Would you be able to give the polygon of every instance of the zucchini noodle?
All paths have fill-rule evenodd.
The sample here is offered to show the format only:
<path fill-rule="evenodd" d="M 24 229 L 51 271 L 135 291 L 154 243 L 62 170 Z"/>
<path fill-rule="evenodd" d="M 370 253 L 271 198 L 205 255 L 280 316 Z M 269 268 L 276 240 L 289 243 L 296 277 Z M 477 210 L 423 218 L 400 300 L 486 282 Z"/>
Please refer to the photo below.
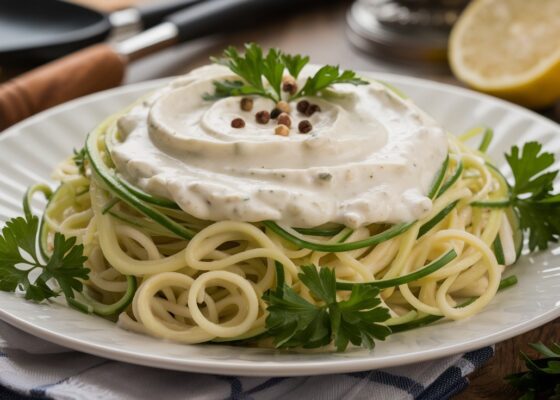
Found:
<path fill-rule="evenodd" d="M 83 293 L 70 303 L 83 311 L 97 314 L 113 320 L 122 328 L 184 343 L 217 342 L 243 340 L 257 346 L 271 346 L 271 341 L 265 339 L 267 310 L 263 295 L 277 285 L 278 276 L 308 302 L 318 303 L 298 277 L 301 266 L 310 264 L 334 270 L 337 280 L 337 297 L 345 300 L 354 285 L 370 285 L 380 288 L 383 305 L 389 309 L 391 317 L 386 323 L 395 332 L 417 328 L 444 318 L 455 320 L 466 318 L 478 313 L 492 301 L 500 286 L 504 269 L 518 258 L 520 249 L 519 226 L 515 212 L 501 201 L 508 196 L 509 187 L 497 169 L 491 166 L 484 154 L 491 138 L 491 130 L 477 129 L 464 134 L 465 140 L 484 133 L 480 150 L 471 149 L 457 137 L 449 135 L 449 155 L 434 181 L 431 195 L 433 207 L 422 219 L 396 225 L 373 224 L 355 229 L 333 224 L 311 228 L 298 228 L 271 221 L 256 223 L 200 220 L 184 212 L 171 200 L 155 197 L 125 181 L 115 169 L 109 150 L 120 139 L 115 115 L 89 134 L 86 145 L 87 163 L 84 175 L 71 157 L 58 166 L 54 175 L 61 185 L 52 193 L 43 184 L 32 188 L 28 196 L 40 190 L 50 198 L 41 222 L 40 248 L 47 256 L 52 253 L 53 238 L 56 231 L 75 238 L 83 245 L 90 274 Z"/>

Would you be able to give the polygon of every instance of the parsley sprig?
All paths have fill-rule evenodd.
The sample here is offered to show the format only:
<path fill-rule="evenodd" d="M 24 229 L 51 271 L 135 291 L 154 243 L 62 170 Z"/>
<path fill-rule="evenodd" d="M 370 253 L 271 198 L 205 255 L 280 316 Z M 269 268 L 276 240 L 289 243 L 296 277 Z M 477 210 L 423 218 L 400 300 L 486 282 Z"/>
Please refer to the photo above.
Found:
<path fill-rule="evenodd" d="M 212 61 L 224 65 L 241 78 L 241 80 L 234 80 L 214 81 L 214 94 L 207 93 L 203 96 L 205 100 L 212 100 L 232 96 L 257 95 L 268 98 L 276 102 L 282 99 L 281 87 L 285 69 L 295 80 L 309 61 L 309 57 L 300 55 L 290 55 L 273 48 L 265 55 L 261 47 L 254 43 L 245 44 L 245 52 L 241 55 L 235 47 L 230 47 L 225 50 L 222 59 L 213 58 Z M 289 99 L 291 100 L 305 96 L 315 96 L 328 87 L 337 83 L 347 83 L 355 85 L 364 85 L 369 83 L 356 76 L 355 72 L 347 70 L 341 72 L 338 66 L 326 65 L 319 69 L 313 76 L 308 78 L 302 88 Z M 269 83 L 265 86 L 265 80 Z"/>
<path fill-rule="evenodd" d="M 549 347 L 541 343 L 529 344 L 535 350 L 545 357 L 538 359 L 532 359 L 522 352 L 520 353 L 525 362 L 528 371 L 509 375 L 505 378 L 509 384 L 519 390 L 523 395 L 518 400 L 532 400 L 538 398 L 553 400 L 560 400 L 560 345 L 554 343 Z"/>
<path fill-rule="evenodd" d="M 354 286 L 348 299 L 343 301 L 337 301 L 335 273 L 327 268 L 321 268 L 319 272 L 315 266 L 302 266 L 302 271 L 299 275 L 301 281 L 310 291 L 312 295 L 320 301 L 319 305 L 310 303 L 299 295 L 289 286 L 284 283 L 281 267 L 277 268 L 278 282 L 276 289 L 265 294 L 264 299 L 268 303 L 266 325 L 269 334 L 273 336 L 276 347 L 283 348 L 295 347 L 312 348 L 325 346 L 333 341 L 338 351 L 344 351 L 349 343 L 371 349 L 375 346 L 374 339 L 383 340 L 391 333 L 390 329 L 381 323 L 390 317 L 389 311 L 381 305 L 378 288 L 360 285 Z"/>
<path fill-rule="evenodd" d="M 542 152 L 542 144 L 533 141 L 525 143 L 520 153 L 518 146 L 512 146 L 510 154 L 506 154 L 506 159 L 514 176 L 515 183 L 511 189 L 511 195 L 510 200 L 513 207 L 519 212 L 521 228 L 529 233 L 529 247 L 531 251 L 538 249 L 546 250 L 549 242 L 557 242 L 560 237 L 560 193 L 555 194 L 553 185 L 559 170 L 549 171 L 546 170 L 554 164 L 555 158 L 552 153 Z"/>
<path fill-rule="evenodd" d="M 53 288 L 55 282 L 66 299 L 74 298 L 74 290 L 82 292 L 83 285 L 80 279 L 87 279 L 89 270 L 83 266 L 87 258 L 83 254 L 83 245 L 76 245 L 76 238 L 67 238 L 59 233 L 54 234 L 53 253 L 45 263 L 38 254 L 36 244 L 38 234 L 39 220 L 36 216 L 28 214 L 24 217 L 16 217 L 7 222 L 0 236 L 0 290 L 11 292 L 22 290 L 25 294 L 25 299 L 40 301 L 56 297 L 60 294 L 59 290 Z"/>

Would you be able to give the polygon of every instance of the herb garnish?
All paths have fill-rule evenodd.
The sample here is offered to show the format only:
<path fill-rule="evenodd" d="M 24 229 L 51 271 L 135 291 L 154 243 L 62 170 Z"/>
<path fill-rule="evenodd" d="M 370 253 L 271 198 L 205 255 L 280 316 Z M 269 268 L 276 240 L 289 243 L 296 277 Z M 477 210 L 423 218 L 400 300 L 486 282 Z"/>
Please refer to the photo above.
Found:
<path fill-rule="evenodd" d="M 72 158 L 75 164 L 78 168 L 79 172 L 82 176 L 86 175 L 85 169 L 86 155 L 86 151 L 85 147 L 79 150 L 79 151 L 75 149 L 73 151 L 74 154 Z"/>
<path fill-rule="evenodd" d="M 241 54 L 233 47 L 229 47 L 224 51 L 223 58 L 219 59 L 213 58 L 212 61 L 229 67 L 232 72 L 239 76 L 242 80 L 235 80 L 213 81 L 215 89 L 213 94 L 206 94 L 202 97 L 206 100 L 212 100 L 232 96 L 257 95 L 268 98 L 276 102 L 282 99 L 281 88 L 284 71 L 287 70 L 293 78 L 297 79 L 301 71 L 309 61 L 309 57 L 298 55 L 288 55 L 277 49 L 270 49 L 265 56 L 261 47 L 254 43 L 245 44 L 245 54 Z M 292 100 L 304 96 L 315 96 L 331 85 L 338 83 L 347 83 L 355 85 L 364 85 L 369 83 L 356 76 L 355 72 L 347 70 L 341 72 L 338 66 L 326 65 L 319 69 L 313 76 L 308 78 L 303 87 L 288 99 Z M 269 86 L 265 87 L 263 78 L 268 82 Z"/>
<path fill-rule="evenodd" d="M 51 287 L 50 282 L 56 282 L 66 299 L 74 298 L 74 290 L 82 292 L 83 284 L 79 279 L 88 279 L 89 269 L 84 267 L 84 262 L 88 259 L 83 254 L 83 245 L 76 245 L 76 237 L 67 238 L 59 233 L 55 233 L 53 251 L 48 261 L 43 262 L 37 253 L 36 244 L 38 233 L 39 221 L 38 217 L 26 213 L 25 217 L 18 217 L 8 220 L 0 236 L 0 290 L 14 293 L 17 289 L 25 291 L 25 299 L 41 301 L 58 296 L 60 293 Z"/>
<path fill-rule="evenodd" d="M 555 158 L 552 153 L 542 152 L 542 145 L 536 141 L 524 143 L 521 153 L 516 145 L 511 148 L 511 153 L 505 156 L 514 176 L 515 184 L 511 189 L 511 205 L 519 211 L 521 228 L 529 233 L 529 249 L 533 251 L 538 248 L 543 250 L 548 247 L 548 242 L 557 242 L 560 237 L 560 193 L 553 193 L 553 184 L 559 170 L 544 172 L 548 168 L 554 164 Z"/>
<path fill-rule="evenodd" d="M 524 394 L 518 400 L 532 400 L 536 398 L 547 398 L 550 400 L 560 400 L 560 346 L 554 342 L 550 348 L 542 343 L 538 343 L 528 345 L 545 357 L 538 359 L 530 359 L 525 353 L 521 352 L 521 357 L 525 360 L 525 364 L 529 371 L 517 373 L 506 376 L 508 383 Z"/>
<path fill-rule="evenodd" d="M 327 268 L 321 268 L 320 273 L 314 265 L 302 266 L 302 272 L 298 275 L 302 282 L 318 300 L 322 301 L 325 305 L 314 305 L 300 296 L 283 281 L 282 267 L 278 268 L 278 281 L 276 290 L 267 292 L 263 298 L 268 303 L 266 325 L 269 334 L 273 336 L 276 347 L 283 348 L 295 347 L 312 348 L 324 346 L 333 341 L 338 351 L 344 351 L 349 343 L 371 349 L 375 346 L 374 339 L 383 340 L 391 333 L 390 329 L 381 323 L 390 317 L 389 311 L 380 305 L 379 292 L 377 288 L 361 285 L 353 286 L 349 299 L 344 301 L 336 301 L 336 280 L 334 272 Z"/>

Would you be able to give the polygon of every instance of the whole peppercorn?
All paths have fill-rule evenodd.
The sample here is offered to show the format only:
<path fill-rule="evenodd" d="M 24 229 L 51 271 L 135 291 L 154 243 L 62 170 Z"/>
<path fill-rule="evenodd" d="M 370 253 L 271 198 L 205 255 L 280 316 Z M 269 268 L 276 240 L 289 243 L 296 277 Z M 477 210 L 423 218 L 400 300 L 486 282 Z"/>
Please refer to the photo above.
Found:
<path fill-rule="evenodd" d="M 276 108 L 278 108 L 281 112 L 288 113 L 290 112 L 290 108 L 289 104 L 285 101 L 280 101 L 276 104 Z"/>
<path fill-rule="evenodd" d="M 286 76 L 288 77 L 284 77 L 282 85 L 282 90 L 292 95 L 294 95 L 297 91 L 297 84 L 294 78 L 290 76 Z"/>
<path fill-rule="evenodd" d="M 296 107 L 299 113 L 305 114 L 310 105 L 310 103 L 306 100 L 302 100 L 297 103 Z"/>
<path fill-rule="evenodd" d="M 281 125 L 283 124 L 279 125 L 275 128 L 275 134 L 277 135 L 284 136 L 288 136 L 290 131 L 290 128 L 285 125 Z"/>
<path fill-rule="evenodd" d="M 261 111 L 260 111 L 255 114 L 256 122 L 260 124 L 266 124 L 269 122 L 270 118 L 270 114 L 268 111 L 264 110 L 263 110 Z"/>
<path fill-rule="evenodd" d="M 291 120 L 290 116 L 286 113 L 281 113 L 278 117 L 277 121 L 279 125 L 284 125 L 288 127 L 289 129 L 291 126 Z"/>
<path fill-rule="evenodd" d="M 253 99 L 245 97 L 243 98 L 242 98 L 240 102 L 240 106 L 243 111 L 251 111 L 253 107 Z"/>
<path fill-rule="evenodd" d="M 316 104 L 310 104 L 305 113 L 306 116 L 310 116 L 314 114 L 316 112 L 320 112 L 321 110 L 321 108 Z"/>
<path fill-rule="evenodd" d="M 270 113 L 270 117 L 273 119 L 276 119 L 281 113 L 281 112 L 278 108 L 274 108 Z"/>
<path fill-rule="evenodd" d="M 236 118 L 231 121 L 231 127 L 232 127 L 237 129 L 245 127 L 245 121 L 241 118 Z"/>
<path fill-rule="evenodd" d="M 313 128 L 311 123 L 307 120 L 303 120 L 299 122 L 298 127 L 299 132 L 303 134 L 309 133 L 312 129 Z"/>

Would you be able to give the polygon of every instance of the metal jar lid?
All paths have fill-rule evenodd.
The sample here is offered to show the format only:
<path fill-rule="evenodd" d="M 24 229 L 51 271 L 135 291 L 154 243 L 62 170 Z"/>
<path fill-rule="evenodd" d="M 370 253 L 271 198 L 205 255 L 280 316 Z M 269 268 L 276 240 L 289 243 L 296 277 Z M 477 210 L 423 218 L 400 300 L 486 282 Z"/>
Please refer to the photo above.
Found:
<path fill-rule="evenodd" d="M 469 0 L 358 0 L 350 8 L 347 15 L 348 37 L 353 44 L 363 50 L 397 59 L 418 60 L 436 62 L 444 62 L 446 58 L 448 34 L 453 24 Z"/>

